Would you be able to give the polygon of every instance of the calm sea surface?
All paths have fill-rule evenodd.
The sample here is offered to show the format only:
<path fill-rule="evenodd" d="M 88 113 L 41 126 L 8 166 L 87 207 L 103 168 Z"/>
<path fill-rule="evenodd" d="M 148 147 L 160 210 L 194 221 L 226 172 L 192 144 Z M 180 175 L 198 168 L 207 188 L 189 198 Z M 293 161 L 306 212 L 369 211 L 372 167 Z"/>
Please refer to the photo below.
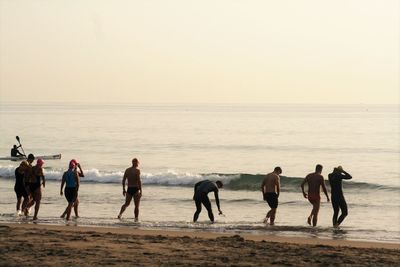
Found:
<path fill-rule="evenodd" d="M 322 238 L 337 238 L 400 242 L 400 170 L 400 117 L 399 106 L 338 105 L 326 106 L 284 105 L 122 105 L 66 104 L 9 104 L 0 104 L 0 157 L 9 156 L 10 148 L 16 143 L 15 136 L 19 136 L 25 152 L 37 155 L 62 154 L 62 160 L 45 161 L 45 174 L 48 181 L 44 194 L 38 223 L 65 224 L 59 217 L 66 205 L 66 200 L 58 195 L 61 176 L 71 158 L 76 158 L 80 162 L 86 174 L 80 189 L 81 217 L 70 223 L 82 225 L 153 228 L 167 228 L 185 230 L 201 230 L 311 236 Z M 304 176 L 313 171 L 317 163 L 324 165 L 323 174 L 326 178 L 335 166 L 341 165 L 353 176 L 353 180 L 344 182 L 344 193 L 349 206 L 349 214 L 340 230 L 331 229 L 332 206 L 326 202 L 322 204 L 318 228 L 310 230 L 305 221 L 312 207 L 302 196 L 299 186 Z M 200 223 L 190 223 L 195 209 L 192 199 L 194 183 L 202 179 L 223 180 L 227 186 L 220 193 L 221 205 L 226 217 L 217 216 L 217 223 L 210 225 L 205 211 L 200 216 Z M 133 207 L 129 207 L 122 222 L 115 219 L 123 200 L 120 184 L 123 172 L 129 166 L 133 157 L 140 159 L 144 189 L 139 223 L 133 223 Z M 271 171 L 276 166 L 282 166 L 282 192 L 275 227 L 266 227 L 262 222 L 268 207 L 262 200 L 259 187 L 264 174 Z M 14 170 L 19 163 L 0 160 L 0 222 L 12 222 L 31 223 L 30 219 L 15 217 Z"/>

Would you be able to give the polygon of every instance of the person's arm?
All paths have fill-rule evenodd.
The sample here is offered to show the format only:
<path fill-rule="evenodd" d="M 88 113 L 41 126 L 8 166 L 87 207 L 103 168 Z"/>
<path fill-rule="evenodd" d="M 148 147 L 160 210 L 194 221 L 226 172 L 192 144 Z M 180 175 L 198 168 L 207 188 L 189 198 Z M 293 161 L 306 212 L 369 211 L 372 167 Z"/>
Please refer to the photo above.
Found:
<path fill-rule="evenodd" d="M 343 170 L 342 173 L 343 173 L 342 178 L 343 179 L 352 179 L 352 176 L 350 174 Z"/>
<path fill-rule="evenodd" d="M 278 198 L 280 194 L 280 179 L 278 175 L 276 182 L 277 196 Z"/>
<path fill-rule="evenodd" d="M 307 195 L 304 190 L 304 186 L 307 181 L 307 176 L 303 181 L 301 185 L 301 187 L 304 198 L 307 198 Z"/>
<path fill-rule="evenodd" d="M 216 203 L 219 213 L 219 215 L 223 214 L 220 208 L 220 203 L 218 194 L 218 190 L 215 190 L 214 192 Z"/>
<path fill-rule="evenodd" d="M 122 181 L 123 196 L 127 195 L 126 194 L 125 185 L 127 177 L 127 175 L 126 171 L 125 171 Z"/>
<path fill-rule="evenodd" d="M 65 182 L 65 172 L 62 177 L 61 185 L 60 192 L 61 197 L 63 194 L 63 189 Z"/>
<path fill-rule="evenodd" d="M 325 184 L 325 182 L 322 176 L 321 179 L 322 180 L 321 183 L 323 191 L 327 198 L 327 202 L 328 202 L 330 201 L 327 190 Z"/>
<path fill-rule="evenodd" d="M 85 177 L 85 176 L 81 167 L 80 163 L 77 163 L 77 166 L 79 169 L 78 173 L 79 177 Z"/>

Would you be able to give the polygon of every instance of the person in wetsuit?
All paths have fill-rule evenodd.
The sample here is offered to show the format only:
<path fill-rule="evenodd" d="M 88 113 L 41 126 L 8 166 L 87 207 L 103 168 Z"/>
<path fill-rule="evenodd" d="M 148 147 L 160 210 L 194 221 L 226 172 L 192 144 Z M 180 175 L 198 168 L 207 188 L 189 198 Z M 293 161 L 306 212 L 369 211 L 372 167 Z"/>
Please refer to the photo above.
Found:
<path fill-rule="evenodd" d="M 79 187 L 80 183 L 79 179 L 79 175 L 76 169 L 76 167 L 75 163 L 71 161 L 69 164 L 69 167 L 67 171 L 63 174 L 60 191 L 60 194 L 62 197 L 63 193 L 63 188 L 65 184 L 65 197 L 68 201 L 68 205 L 66 209 L 66 220 L 69 220 L 70 218 L 71 211 L 75 201 L 76 201 Z"/>
<path fill-rule="evenodd" d="M 25 155 L 21 153 L 18 149 L 20 147 L 21 147 L 21 145 L 19 146 L 13 145 L 13 148 L 11 150 L 11 157 L 16 157 L 25 156 Z"/>
<path fill-rule="evenodd" d="M 208 180 L 204 180 L 195 184 L 194 189 L 194 194 L 193 199 L 195 202 L 196 208 L 196 212 L 194 213 L 193 222 L 196 222 L 202 209 L 202 203 L 208 211 L 208 215 L 211 222 L 214 222 L 214 216 L 212 210 L 210 201 L 208 197 L 208 193 L 213 191 L 215 196 L 216 204 L 218 208 L 219 214 L 219 215 L 223 214 L 220 208 L 220 204 L 218 195 L 219 189 L 223 187 L 223 183 L 221 181 L 217 181 L 214 183 Z"/>
<path fill-rule="evenodd" d="M 121 219 L 122 215 L 125 210 L 130 204 L 131 200 L 134 199 L 134 204 L 135 208 L 134 211 L 135 221 L 138 221 L 139 211 L 140 200 L 142 196 L 142 185 L 140 175 L 140 169 L 138 169 L 139 162 L 137 158 L 132 159 L 132 166 L 126 169 L 123 177 L 122 182 L 123 196 L 125 196 L 125 202 L 122 206 L 119 214 L 117 219 Z M 128 183 L 128 187 L 126 191 L 125 188 L 126 180 Z"/>
<path fill-rule="evenodd" d="M 339 226 L 343 221 L 348 214 L 347 204 L 344 197 L 342 189 L 342 181 L 343 179 L 347 180 L 352 179 L 352 176 L 345 171 L 343 169 L 340 165 L 339 167 L 334 168 L 333 172 L 328 175 L 329 181 L 331 188 L 331 199 L 332 205 L 334 212 L 332 221 L 335 228 L 339 227 Z M 338 219 L 339 211 L 340 209 L 341 213 Z"/>
<path fill-rule="evenodd" d="M 22 161 L 19 166 L 15 170 L 15 183 L 14 190 L 16 194 L 17 200 L 16 206 L 17 214 L 18 215 L 22 214 L 21 213 L 21 205 L 25 207 L 28 201 L 28 195 L 25 188 L 24 181 L 24 174 L 28 164 L 26 161 Z M 22 197 L 24 198 L 23 203 L 22 201 Z"/>

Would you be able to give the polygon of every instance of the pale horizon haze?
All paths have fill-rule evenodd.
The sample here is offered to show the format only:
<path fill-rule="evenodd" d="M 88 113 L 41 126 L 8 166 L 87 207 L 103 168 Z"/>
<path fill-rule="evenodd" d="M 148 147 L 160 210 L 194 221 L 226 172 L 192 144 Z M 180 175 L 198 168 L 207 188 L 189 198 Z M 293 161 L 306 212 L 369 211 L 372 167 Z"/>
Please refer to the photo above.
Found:
<path fill-rule="evenodd" d="M 318 1 L 314 0 L 288 1 L 240 1 L 236 0 L 208 1 L 175 0 L 123 1 L 46 1 L 0 0 L 0 102 L 78 102 L 101 103 L 107 102 L 130 103 L 247 103 L 400 104 L 400 67 L 400 2 L 395 0 L 379 1 Z"/>

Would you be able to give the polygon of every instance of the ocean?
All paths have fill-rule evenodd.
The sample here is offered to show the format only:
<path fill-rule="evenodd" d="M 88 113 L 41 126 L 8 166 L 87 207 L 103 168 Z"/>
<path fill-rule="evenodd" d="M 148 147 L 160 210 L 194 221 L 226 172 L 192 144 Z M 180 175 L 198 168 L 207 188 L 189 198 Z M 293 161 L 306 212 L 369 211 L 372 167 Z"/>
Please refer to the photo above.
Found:
<path fill-rule="evenodd" d="M 40 155 L 62 154 L 62 160 L 47 160 L 44 166 L 47 183 L 45 187 L 37 224 L 62 224 L 153 229 L 170 229 L 182 231 L 207 231 L 295 236 L 388 242 L 400 242 L 400 107 L 396 105 L 284 105 L 194 104 L 107 104 L 1 103 L 0 108 L 0 157 L 9 156 L 12 145 L 17 144 L 15 136 L 19 136 L 25 152 Z M 307 174 L 313 172 L 316 164 L 322 164 L 327 187 L 329 192 L 328 174 L 339 164 L 354 177 L 342 184 L 350 213 L 339 229 L 332 229 L 332 207 L 323 196 L 317 228 L 309 227 L 305 221 L 312 208 L 301 192 L 300 183 Z M 65 198 L 59 195 L 60 179 L 69 162 L 73 158 L 80 162 L 85 173 L 80 189 L 80 218 L 66 222 L 59 217 L 67 204 Z M 121 185 L 122 175 L 135 156 L 139 159 L 143 185 L 139 222 L 133 222 L 133 203 L 127 208 L 122 220 L 115 219 L 124 200 Z M 217 222 L 211 225 L 204 208 L 197 223 L 191 223 L 195 209 L 193 199 L 193 184 L 203 179 L 222 180 L 226 186 L 220 192 L 221 208 L 225 216 L 218 216 L 213 194 L 209 194 Z M 0 222 L 33 223 L 31 217 L 27 219 L 15 215 L 14 171 L 19 163 L 1 160 L 0 165 Z M 282 187 L 275 226 L 266 226 L 263 221 L 268 208 L 261 195 L 260 184 L 265 174 L 271 172 L 276 165 L 283 169 L 281 180 Z"/>

